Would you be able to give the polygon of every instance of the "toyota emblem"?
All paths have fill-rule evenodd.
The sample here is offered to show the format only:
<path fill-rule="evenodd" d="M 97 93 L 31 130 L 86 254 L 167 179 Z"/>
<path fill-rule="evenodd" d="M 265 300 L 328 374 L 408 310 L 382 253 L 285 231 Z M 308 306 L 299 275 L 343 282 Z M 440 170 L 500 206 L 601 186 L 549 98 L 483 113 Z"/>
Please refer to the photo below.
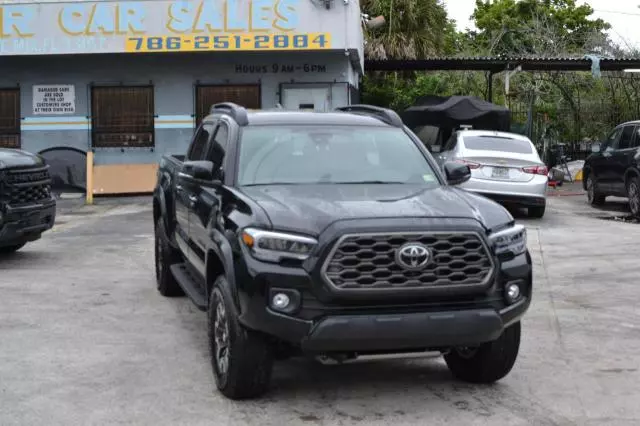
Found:
<path fill-rule="evenodd" d="M 427 266 L 427 265 L 431 259 L 431 254 L 429 249 L 425 245 L 418 243 L 406 243 L 397 250 L 395 258 L 397 264 L 404 269 L 411 270 L 420 270 Z"/>

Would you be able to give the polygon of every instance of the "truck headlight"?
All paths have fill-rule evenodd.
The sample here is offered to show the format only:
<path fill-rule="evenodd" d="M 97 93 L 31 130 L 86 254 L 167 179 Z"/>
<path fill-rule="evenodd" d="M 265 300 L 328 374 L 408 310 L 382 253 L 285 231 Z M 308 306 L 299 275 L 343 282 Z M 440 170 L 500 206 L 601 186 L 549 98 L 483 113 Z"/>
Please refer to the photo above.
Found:
<path fill-rule="evenodd" d="M 527 248 L 527 239 L 526 228 L 522 225 L 516 225 L 498 232 L 489 236 L 489 239 L 496 255 L 508 254 L 519 255 L 525 252 Z"/>
<path fill-rule="evenodd" d="M 307 259 L 310 253 L 318 242 L 315 239 L 298 235 L 262 230 L 254 228 L 245 228 L 241 234 L 241 241 L 250 251 L 255 258 L 263 261 L 272 262 L 279 262 L 284 259 L 303 260 Z"/>

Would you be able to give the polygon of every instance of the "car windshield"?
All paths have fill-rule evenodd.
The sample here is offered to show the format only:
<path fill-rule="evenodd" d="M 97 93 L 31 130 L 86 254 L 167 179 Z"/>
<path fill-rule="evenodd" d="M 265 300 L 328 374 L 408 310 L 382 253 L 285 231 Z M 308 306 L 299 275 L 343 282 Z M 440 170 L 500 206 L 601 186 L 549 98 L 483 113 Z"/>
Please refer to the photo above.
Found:
<path fill-rule="evenodd" d="M 359 183 L 440 185 L 435 172 L 411 138 L 402 129 L 370 126 L 265 125 L 245 127 L 241 138 L 238 181 L 239 186 L 280 184 Z"/>
<path fill-rule="evenodd" d="M 470 150 L 495 151 L 522 154 L 533 154 L 532 147 L 529 141 L 513 138 L 490 136 L 464 136 L 463 140 L 465 147 Z"/>

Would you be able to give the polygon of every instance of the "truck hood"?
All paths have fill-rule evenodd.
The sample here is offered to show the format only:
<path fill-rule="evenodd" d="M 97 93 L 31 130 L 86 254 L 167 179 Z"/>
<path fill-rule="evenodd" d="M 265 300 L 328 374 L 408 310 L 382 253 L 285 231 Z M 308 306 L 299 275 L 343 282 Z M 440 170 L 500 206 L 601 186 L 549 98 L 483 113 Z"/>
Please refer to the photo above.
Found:
<path fill-rule="evenodd" d="M 43 166 L 44 162 L 41 157 L 21 150 L 7 149 L 0 149 L 0 170 L 17 167 Z"/>
<path fill-rule="evenodd" d="M 413 185 L 376 185 L 355 185 L 351 184 L 337 185 L 318 184 L 320 185 L 278 185 L 245 187 L 241 190 L 259 204 L 265 211 L 275 229 L 318 235 L 327 227 L 337 220 L 357 219 L 417 217 L 428 218 L 460 218 L 477 220 L 486 230 L 501 226 L 512 221 L 512 216 L 505 208 L 486 198 L 452 187 L 428 187 Z"/>

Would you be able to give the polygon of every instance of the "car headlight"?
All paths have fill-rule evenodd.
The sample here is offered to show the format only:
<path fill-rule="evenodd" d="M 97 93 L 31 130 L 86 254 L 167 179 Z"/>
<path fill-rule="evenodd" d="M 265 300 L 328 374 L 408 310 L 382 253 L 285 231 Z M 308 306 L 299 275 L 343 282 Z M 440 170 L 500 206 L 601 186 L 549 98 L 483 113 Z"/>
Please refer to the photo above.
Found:
<path fill-rule="evenodd" d="M 489 239 L 496 255 L 508 254 L 519 255 L 523 253 L 527 250 L 527 239 L 526 228 L 522 225 L 515 225 L 489 236 Z"/>
<path fill-rule="evenodd" d="M 241 234 L 241 241 L 250 251 L 254 258 L 264 261 L 271 262 L 279 262 L 284 259 L 303 260 L 307 259 L 310 253 L 318 242 L 315 239 L 298 235 L 269 231 L 253 228 L 245 228 Z"/>

